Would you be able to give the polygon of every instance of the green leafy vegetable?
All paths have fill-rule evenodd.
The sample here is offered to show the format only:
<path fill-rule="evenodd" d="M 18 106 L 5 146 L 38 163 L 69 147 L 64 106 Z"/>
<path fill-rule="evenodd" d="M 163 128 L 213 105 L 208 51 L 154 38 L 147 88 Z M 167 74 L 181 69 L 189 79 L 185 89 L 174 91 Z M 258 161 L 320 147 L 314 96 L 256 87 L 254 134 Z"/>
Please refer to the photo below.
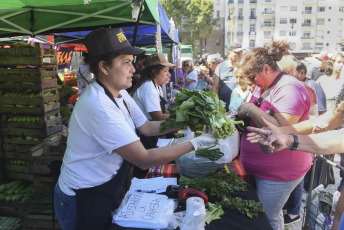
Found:
<path fill-rule="evenodd" d="M 168 119 L 163 122 L 160 127 L 161 132 L 165 131 L 171 128 L 182 128 L 186 129 L 188 125 L 193 132 L 202 131 L 204 125 L 211 126 L 212 130 L 213 129 L 217 139 L 223 139 L 230 135 L 234 133 L 235 129 L 232 121 L 226 117 L 225 113 L 226 111 L 224 107 L 225 103 L 219 99 L 217 94 L 213 92 L 206 92 L 199 90 L 194 90 L 190 91 L 186 89 L 182 89 L 182 91 L 175 96 L 175 107 L 170 109 L 169 108 L 170 115 Z"/>
<path fill-rule="evenodd" d="M 225 154 L 221 152 L 219 148 L 213 149 L 209 149 L 212 148 L 216 145 L 205 148 L 201 148 L 195 151 L 195 156 L 197 157 L 201 157 L 206 158 L 212 161 L 215 161 L 220 159 L 220 158 Z"/>
<path fill-rule="evenodd" d="M 214 220 L 221 219 L 221 217 L 224 213 L 223 209 L 222 209 L 221 205 L 217 204 L 213 204 L 209 202 L 208 202 L 206 206 L 207 207 L 206 214 L 206 223 L 209 224 L 210 224 L 210 222 Z"/>
<path fill-rule="evenodd" d="M 238 197 L 233 197 L 233 193 L 238 192 L 242 192 L 247 191 L 247 183 L 239 178 L 238 176 L 232 173 L 213 173 L 208 176 L 204 177 L 190 178 L 183 176 L 180 178 L 179 185 L 182 187 L 188 186 L 189 188 L 193 188 L 203 192 L 208 196 L 210 200 L 215 200 L 217 205 L 221 205 L 222 208 L 226 209 L 230 209 L 245 215 L 251 218 L 258 216 L 260 212 L 265 212 L 260 202 L 256 202 L 252 200 L 244 200 Z"/>

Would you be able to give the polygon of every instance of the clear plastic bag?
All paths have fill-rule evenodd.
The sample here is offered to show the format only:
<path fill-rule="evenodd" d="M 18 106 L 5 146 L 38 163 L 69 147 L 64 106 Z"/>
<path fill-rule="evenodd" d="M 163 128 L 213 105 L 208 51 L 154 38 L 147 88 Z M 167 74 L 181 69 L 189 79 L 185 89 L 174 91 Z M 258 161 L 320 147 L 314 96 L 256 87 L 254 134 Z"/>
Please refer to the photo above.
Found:
<path fill-rule="evenodd" d="M 212 172 L 215 172 L 219 168 L 223 168 L 225 164 L 230 162 L 238 155 L 239 149 L 239 135 L 237 131 L 231 136 L 228 136 L 225 140 L 221 139 L 217 145 L 210 149 L 220 148 L 220 151 L 225 154 L 219 159 L 214 162 L 208 159 L 201 157 L 195 157 L 195 151 L 192 151 L 176 159 L 175 161 L 178 167 L 179 171 L 181 175 L 194 178 L 195 177 L 205 176 Z"/>
<path fill-rule="evenodd" d="M 204 201 L 202 198 L 198 197 L 190 197 L 186 202 L 186 210 L 185 215 L 180 225 L 180 230 L 203 230 L 205 229 L 206 213 L 205 208 Z"/>

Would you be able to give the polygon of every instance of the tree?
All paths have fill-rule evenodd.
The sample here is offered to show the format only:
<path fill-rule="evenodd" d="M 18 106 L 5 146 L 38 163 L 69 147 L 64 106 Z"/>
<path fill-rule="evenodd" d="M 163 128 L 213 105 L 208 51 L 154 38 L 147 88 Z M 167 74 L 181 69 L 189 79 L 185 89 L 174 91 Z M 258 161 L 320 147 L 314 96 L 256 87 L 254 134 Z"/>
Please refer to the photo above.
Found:
<path fill-rule="evenodd" d="M 213 26 L 217 24 L 218 19 L 213 19 L 214 9 L 214 3 L 210 0 L 162 0 L 161 3 L 165 10 L 168 17 L 170 18 L 172 17 L 175 23 L 176 27 L 182 24 L 182 20 L 184 19 L 186 23 L 182 25 L 186 30 L 190 31 L 191 35 L 188 39 L 187 38 L 185 44 L 190 44 L 194 46 L 194 41 L 199 39 L 203 37 L 208 37 L 212 35 L 213 30 Z"/>

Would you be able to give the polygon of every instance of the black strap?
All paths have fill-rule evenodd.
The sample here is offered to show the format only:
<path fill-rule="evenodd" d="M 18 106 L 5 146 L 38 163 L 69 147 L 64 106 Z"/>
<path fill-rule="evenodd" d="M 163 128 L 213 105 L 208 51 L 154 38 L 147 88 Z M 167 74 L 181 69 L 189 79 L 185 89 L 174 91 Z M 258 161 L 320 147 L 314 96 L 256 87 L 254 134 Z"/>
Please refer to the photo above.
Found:
<path fill-rule="evenodd" d="M 113 101 L 116 106 L 120 109 L 120 108 L 117 103 L 113 96 L 105 86 L 97 79 L 96 78 L 96 82 L 102 87 L 103 87 L 104 90 L 106 95 Z M 123 98 L 123 102 L 131 118 L 131 114 L 126 103 L 124 99 Z"/>
<path fill-rule="evenodd" d="M 84 80 L 89 84 L 90 84 L 88 80 L 84 77 L 80 70 L 80 67 L 79 69 L 79 73 Z"/>
<path fill-rule="evenodd" d="M 277 83 L 282 77 L 283 75 L 288 74 L 284 71 L 283 71 L 281 72 L 280 72 L 271 84 L 266 91 L 269 90 L 268 92 L 270 92 L 270 91 Z M 261 107 L 260 106 L 262 102 L 268 94 L 264 94 L 264 92 L 261 97 L 257 99 L 254 103 L 257 107 Z"/>

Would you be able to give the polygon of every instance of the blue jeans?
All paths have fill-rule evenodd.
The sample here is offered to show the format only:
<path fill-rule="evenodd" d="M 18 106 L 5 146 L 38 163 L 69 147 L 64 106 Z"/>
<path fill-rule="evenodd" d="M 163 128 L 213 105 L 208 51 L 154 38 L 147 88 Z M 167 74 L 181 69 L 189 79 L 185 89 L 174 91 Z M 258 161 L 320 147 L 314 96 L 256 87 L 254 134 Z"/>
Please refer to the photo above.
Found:
<path fill-rule="evenodd" d="M 288 198 L 290 194 L 294 189 L 301 181 L 303 177 L 293 181 L 273 181 L 265 179 L 260 178 L 255 176 L 255 180 L 257 189 L 257 194 L 266 212 L 267 217 L 271 225 L 274 230 L 284 230 L 284 222 L 282 209 Z"/>
<path fill-rule="evenodd" d="M 300 211 L 301 207 L 303 190 L 304 182 L 304 178 L 295 188 L 290 195 L 290 196 L 287 202 L 284 207 L 287 209 L 287 213 L 293 215 L 300 215 Z"/>
<path fill-rule="evenodd" d="M 76 228 L 76 200 L 75 196 L 69 196 L 62 192 L 57 182 L 55 186 L 54 197 L 54 205 L 56 216 L 62 229 L 65 230 L 75 230 Z"/>

